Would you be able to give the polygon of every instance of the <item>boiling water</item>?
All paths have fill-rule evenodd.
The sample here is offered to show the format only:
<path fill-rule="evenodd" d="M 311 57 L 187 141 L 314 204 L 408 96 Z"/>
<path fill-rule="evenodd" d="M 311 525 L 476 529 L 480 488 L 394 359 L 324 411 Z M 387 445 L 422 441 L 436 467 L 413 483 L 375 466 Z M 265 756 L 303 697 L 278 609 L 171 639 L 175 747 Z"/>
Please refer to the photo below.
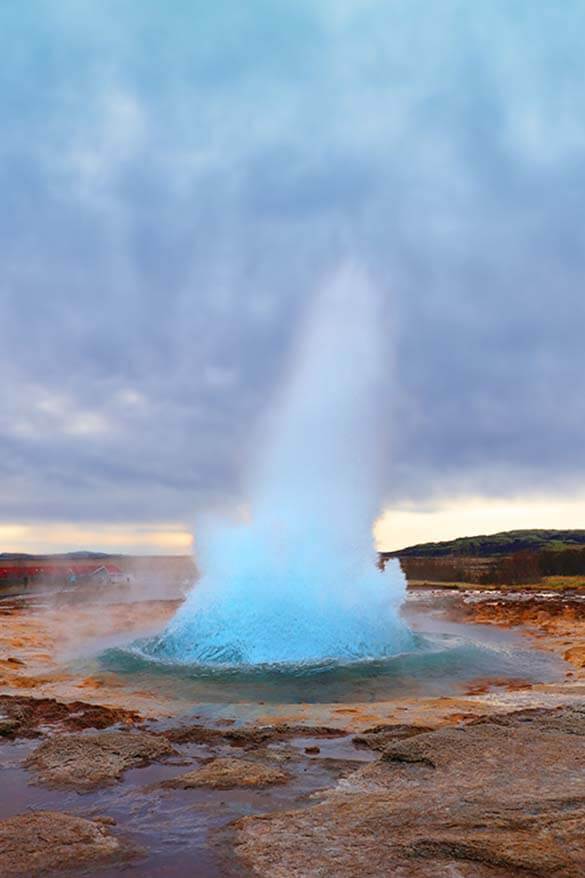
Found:
<path fill-rule="evenodd" d="M 153 658 L 150 641 L 138 642 L 126 647 L 108 650 L 100 656 L 98 668 L 90 665 L 84 668 L 84 673 L 95 675 L 104 670 L 115 673 L 127 684 L 186 705 L 197 704 L 197 712 L 212 719 L 221 714 L 221 705 L 225 705 L 229 716 L 243 716 L 253 720 L 255 704 L 343 704 L 384 702 L 402 698 L 444 696 L 464 692 L 469 684 L 487 680 L 506 685 L 506 681 L 533 683 L 561 679 L 564 672 L 563 664 L 549 654 L 529 649 L 520 637 L 511 632 L 495 632 L 480 626 L 447 624 L 448 633 L 437 633 L 434 620 L 424 619 L 414 620 L 429 629 L 413 636 L 411 648 L 406 652 L 385 658 L 353 660 L 331 660 L 291 664 L 228 666 L 201 663 L 171 662 L 165 657 L 159 660 Z"/>
<path fill-rule="evenodd" d="M 414 647 L 413 637 L 398 613 L 406 585 L 398 562 L 391 562 L 384 573 L 376 568 L 371 526 L 382 508 L 381 478 L 388 449 L 383 413 L 390 371 L 381 300 L 366 278 L 355 269 L 347 269 L 321 290 L 309 315 L 281 398 L 266 419 L 249 493 L 251 500 L 249 521 L 238 526 L 221 523 L 199 525 L 198 536 L 203 577 L 162 635 L 142 648 L 155 659 L 179 663 L 226 666 L 307 665 L 333 660 L 383 659 Z"/>

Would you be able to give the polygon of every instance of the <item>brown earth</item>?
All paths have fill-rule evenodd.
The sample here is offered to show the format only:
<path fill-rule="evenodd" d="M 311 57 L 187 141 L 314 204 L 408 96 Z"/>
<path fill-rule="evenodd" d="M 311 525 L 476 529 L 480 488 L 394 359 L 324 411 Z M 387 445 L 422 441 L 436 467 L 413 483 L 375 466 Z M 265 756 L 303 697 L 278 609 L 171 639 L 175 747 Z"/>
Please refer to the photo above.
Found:
<path fill-rule="evenodd" d="M 142 718 L 137 712 L 120 708 L 112 708 L 78 701 L 63 703 L 54 699 L 4 695 L 0 695 L 0 737 L 14 738 L 31 738 L 38 737 L 45 731 L 57 729 L 63 731 L 80 731 L 86 729 L 103 729 L 119 724 L 128 726 L 140 722 Z"/>
<path fill-rule="evenodd" d="M 103 673 L 97 676 L 82 676 L 68 670 L 65 663 L 79 654 L 85 654 L 118 636 L 143 636 L 160 630 L 177 609 L 177 600 L 156 600 L 139 603 L 102 605 L 98 607 L 92 604 L 63 607 L 52 606 L 35 609 L 25 604 L 0 605 L 0 688 L 4 693 L 13 695 L 52 698 L 62 701 L 83 701 L 110 707 L 135 710 L 144 714 L 161 716 L 176 713 L 176 706 L 171 701 L 133 687 L 129 691 L 114 673 Z"/>
<path fill-rule="evenodd" d="M 99 866 L 128 856 L 128 849 L 110 833 L 102 820 L 91 821 L 67 813 L 44 811 L 9 818 L 0 822 L 0 875 L 27 878 L 51 871 L 81 869 L 90 866 Z"/>
<path fill-rule="evenodd" d="M 44 784 L 82 791 L 116 783 L 127 768 L 146 765 L 178 751 L 192 761 L 194 746 L 217 758 L 167 786 L 214 786 L 283 772 L 280 762 L 295 775 L 327 759 L 334 738 L 352 732 L 358 745 L 374 751 L 378 761 L 357 770 L 349 762 L 334 776 L 343 778 L 335 789 L 320 792 L 318 805 L 302 800 L 302 809 L 239 820 L 234 832 L 241 864 L 259 878 L 386 878 L 505 878 L 539 876 L 574 878 L 585 873 L 583 842 L 585 835 L 585 711 L 577 705 L 585 699 L 585 606 L 575 597 L 477 593 L 450 593 L 443 612 L 455 620 L 518 628 L 537 647 L 570 660 L 565 679 L 549 683 L 488 679 L 471 681 L 461 693 L 435 697 L 404 697 L 381 703 L 345 704 L 238 705 L 233 714 L 245 727 L 224 716 L 213 728 L 202 720 L 148 733 L 132 729 L 141 716 L 160 717 L 185 711 L 185 705 L 137 688 L 111 673 L 80 678 L 61 664 L 64 659 L 112 634 L 138 634 L 161 627 L 177 604 L 161 602 L 103 608 L 67 607 L 67 611 L 18 609 L 0 618 L 0 685 L 11 694 L 0 699 L 0 734 L 13 737 L 49 736 L 28 758 L 25 765 Z M 113 724 L 127 725 L 126 731 L 57 735 L 53 732 L 106 728 Z M 275 804 L 293 785 L 285 784 L 275 795 Z M 3 871 L 0 829 L 0 876 L 19 873 Z M 319 739 L 324 752 L 305 739 Z M 47 837 L 41 825 L 39 845 Z M 34 863 L 24 874 L 36 875 Z M 562 703 L 560 710 L 542 709 Z"/>
<path fill-rule="evenodd" d="M 270 743 L 289 740 L 301 736 L 319 738 L 333 738 L 345 736 L 346 730 L 324 726 L 294 725 L 283 723 L 266 726 L 258 726 L 234 728 L 212 728 L 198 724 L 192 725 L 185 725 L 165 730 L 162 734 L 171 742 L 177 744 L 191 743 L 202 744 L 213 744 L 226 743 L 233 747 L 241 747 L 247 749 L 254 749 Z"/>
<path fill-rule="evenodd" d="M 491 595 L 479 601 L 475 600 L 459 602 L 454 606 L 453 616 L 461 620 L 484 624 L 491 624 L 509 628 L 520 628 L 537 643 L 538 647 L 553 652 L 573 665 L 572 678 L 585 680 L 585 601 L 577 596 L 548 594 L 543 596 L 525 595 L 512 595 L 504 593 L 496 596 Z"/>
<path fill-rule="evenodd" d="M 347 777 L 320 804 L 297 811 L 244 818 L 236 824 L 236 849 L 244 864 L 259 878 L 422 878 L 473 878 L 501 878 L 549 876 L 580 878 L 585 872 L 585 707 L 546 711 L 523 711 L 499 721 L 493 717 L 459 728 L 445 728 L 390 743 L 377 761 Z"/>
<path fill-rule="evenodd" d="M 382 724 L 365 730 L 362 734 L 353 737 L 353 741 L 357 746 L 366 747 L 373 750 L 380 751 L 384 750 L 389 744 L 397 740 L 402 740 L 431 731 L 432 729 L 425 726 L 421 726 L 398 724 Z"/>
<path fill-rule="evenodd" d="M 54 787 L 69 787 L 79 790 L 88 790 L 113 783 L 120 779 L 125 770 L 131 767 L 145 766 L 163 757 L 174 753 L 173 747 L 164 737 L 141 732 L 103 732 L 91 735 L 76 734 L 51 737 L 37 748 L 26 760 L 24 764 L 27 769 L 34 771 L 39 782 Z"/>
<path fill-rule="evenodd" d="M 585 645 L 580 646 L 574 646 L 564 652 L 564 658 L 580 670 L 585 669 Z"/>
<path fill-rule="evenodd" d="M 241 758 L 218 758 L 211 761 L 202 767 L 186 773 L 180 776 L 163 782 L 162 786 L 173 788 L 188 789 L 202 787 L 208 787 L 216 789 L 229 789 L 239 787 L 262 787 L 285 783 L 291 778 L 287 773 L 279 769 Z"/>
<path fill-rule="evenodd" d="M 513 598 L 510 594 L 504 592 L 497 595 L 490 594 L 481 600 L 461 604 L 460 616 L 470 618 L 475 622 L 484 622 L 509 627 L 524 625 L 534 626 L 550 633 L 558 633 L 559 627 L 585 624 L 585 601 L 568 595 L 554 595 L 538 596 L 527 594 Z"/>

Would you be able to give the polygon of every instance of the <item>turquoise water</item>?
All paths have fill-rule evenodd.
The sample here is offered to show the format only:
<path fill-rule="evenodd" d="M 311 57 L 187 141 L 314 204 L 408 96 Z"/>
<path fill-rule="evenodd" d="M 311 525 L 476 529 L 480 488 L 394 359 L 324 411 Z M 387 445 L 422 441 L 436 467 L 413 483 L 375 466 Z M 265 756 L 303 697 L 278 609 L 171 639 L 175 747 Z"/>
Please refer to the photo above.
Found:
<path fill-rule="evenodd" d="M 377 568 L 371 527 L 384 506 L 388 443 L 379 401 L 387 391 L 388 363 L 386 358 L 383 302 L 362 272 L 350 266 L 317 291 L 280 384 L 280 394 L 268 405 L 248 475 L 247 512 L 238 522 L 200 521 L 196 527 L 198 563 L 202 577 L 159 639 L 142 645 L 143 658 L 195 666 L 301 665 L 387 658 L 414 649 L 414 640 L 399 611 L 405 596 L 405 579 L 397 560 L 389 563 L 384 573 Z"/>
<path fill-rule="evenodd" d="M 197 586 L 164 632 L 157 638 L 144 642 L 139 649 L 146 660 L 216 668 L 231 668 L 235 665 L 264 667 L 282 665 L 319 666 L 323 663 L 383 659 L 414 648 L 416 640 L 401 617 L 396 604 L 403 594 L 403 575 L 396 561 L 382 574 L 364 553 L 365 560 L 355 572 L 354 589 L 346 594 L 335 584 L 343 581 L 345 558 L 325 562 L 316 557 L 310 565 L 304 553 L 280 570 L 276 559 L 252 528 L 228 538 L 224 531 L 221 538 L 222 556 L 239 558 L 239 571 L 224 570 L 223 575 L 210 575 Z"/>
<path fill-rule="evenodd" d="M 411 648 L 397 655 L 374 659 L 346 661 L 335 660 L 255 665 L 214 666 L 209 664 L 177 662 L 156 655 L 156 639 L 139 641 L 126 647 L 106 650 L 99 658 L 101 669 L 116 673 L 141 687 L 193 703 L 225 704 L 243 702 L 290 703 L 324 703 L 375 702 L 401 697 L 445 694 L 452 693 L 474 679 L 483 678 L 537 682 L 557 679 L 560 675 L 559 663 L 546 654 L 528 650 L 513 637 L 498 641 L 487 642 L 458 634 L 413 634 Z"/>

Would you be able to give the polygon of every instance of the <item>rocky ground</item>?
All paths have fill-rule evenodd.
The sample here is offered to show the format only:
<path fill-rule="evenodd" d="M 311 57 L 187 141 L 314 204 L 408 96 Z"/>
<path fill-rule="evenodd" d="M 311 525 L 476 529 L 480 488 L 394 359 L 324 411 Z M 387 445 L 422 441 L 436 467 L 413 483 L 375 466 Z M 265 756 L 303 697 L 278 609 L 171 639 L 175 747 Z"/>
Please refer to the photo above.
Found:
<path fill-rule="evenodd" d="M 246 706 L 208 722 L 179 717 L 185 706 L 106 673 L 90 678 L 76 674 L 70 656 L 105 639 L 157 629 L 174 610 L 175 603 L 161 602 L 104 608 L 5 606 L 0 623 L 0 837 L 0 876 L 31 876 L 43 874 L 170 876 L 297 878 L 503 878 L 541 876 L 576 878 L 585 874 L 585 607 L 581 594 L 426 592 L 423 598 L 442 617 L 518 629 L 538 649 L 567 660 L 563 678 L 549 683 L 474 679 L 459 693 L 424 698 L 404 697 L 375 704 Z"/>
<path fill-rule="evenodd" d="M 353 878 L 357 876 L 412 878 L 460 876 L 561 876 L 575 878 L 585 875 L 585 707 L 552 711 L 523 711 L 504 718 L 492 717 L 456 727 L 444 728 L 393 741 L 391 732 L 378 760 L 350 775 L 311 808 L 241 819 L 236 826 L 236 851 L 255 874 L 269 878 Z"/>
<path fill-rule="evenodd" d="M 503 627 L 519 627 L 541 648 L 555 653 L 574 666 L 567 673 L 568 678 L 585 679 L 585 592 L 560 593 L 556 591 L 535 593 L 507 591 L 488 595 L 468 593 L 467 600 L 454 608 L 454 614 L 477 623 L 493 624 Z"/>
<path fill-rule="evenodd" d="M 98 868 L 106 863 L 121 862 L 129 857 L 130 850 L 110 833 L 107 819 L 88 820 L 69 814 L 48 811 L 21 815 L 0 822 L 0 875 L 25 876 L 87 867 Z"/>

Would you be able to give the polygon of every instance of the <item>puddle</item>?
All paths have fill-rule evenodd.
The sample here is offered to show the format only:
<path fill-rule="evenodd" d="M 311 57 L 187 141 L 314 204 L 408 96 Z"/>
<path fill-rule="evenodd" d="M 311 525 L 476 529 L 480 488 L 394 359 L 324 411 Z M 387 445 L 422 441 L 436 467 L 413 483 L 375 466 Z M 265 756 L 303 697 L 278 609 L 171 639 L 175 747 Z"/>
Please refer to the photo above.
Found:
<path fill-rule="evenodd" d="M 308 737 L 270 745 L 266 751 L 290 758 L 275 763 L 292 775 L 289 784 L 257 789 L 214 790 L 201 788 L 188 790 L 164 789 L 158 786 L 161 782 L 196 768 L 200 761 L 215 756 L 247 757 L 241 750 L 227 746 L 213 749 L 203 745 L 183 745 L 177 748 L 189 764 L 159 764 L 128 770 L 120 783 L 94 792 L 84 793 L 48 789 L 34 784 L 34 776 L 20 767 L 20 763 L 39 742 L 0 745 L 0 819 L 31 810 L 53 810 L 66 811 L 86 817 L 105 815 L 116 820 L 115 833 L 128 839 L 132 845 L 144 850 L 144 854 L 131 862 L 96 870 L 78 871 L 76 875 L 98 875 L 103 878 L 125 875 L 143 878 L 167 877 L 180 878 L 245 878 L 241 865 L 230 861 L 229 825 L 240 817 L 313 805 L 312 795 L 335 785 L 338 779 L 373 758 L 373 753 L 355 748 L 350 737 L 323 740 Z M 304 748 L 318 745 L 321 753 L 310 757 L 304 753 Z M 270 757 L 263 760 L 270 765 Z"/>

